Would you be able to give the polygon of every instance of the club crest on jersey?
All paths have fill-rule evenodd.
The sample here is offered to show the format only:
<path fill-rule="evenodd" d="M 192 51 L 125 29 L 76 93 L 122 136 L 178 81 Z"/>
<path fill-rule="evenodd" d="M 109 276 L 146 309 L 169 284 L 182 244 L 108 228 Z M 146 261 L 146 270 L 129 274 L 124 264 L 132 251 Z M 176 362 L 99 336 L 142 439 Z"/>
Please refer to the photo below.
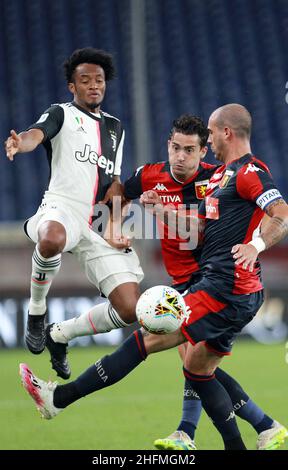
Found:
<path fill-rule="evenodd" d="M 234 173 L 234 171 L 230 170 L 226 170 L 219 184 L 220 189 L 221 188 L 225 188 L 228 185 L 229 181 L 233 175 Z"/>
<path fill-rule="evenodd" d="M 162 183 L 157 183 L 153 189 L 153 190 L 160 191 L 168 191 L 168 190 L 164 184 Z"/>
<path fill-rule="evenodd" d="M 108 131 L 110 132 L 110 136 L 112 141 L 112 148 L 114 152 L 116 151 L 117 137 L 116 132 L 112 130 Z"/>
<path fill-rule="evenodd" d="M 210 180 L 201 180 L 203 181 L 199 181 L 195 182 L 195 192 L 197 199 L 199 199 L 200 200 L 205 198 L 205 196 L 207 188 L 209 181 Z"/>
<path fill-rule="evenodd" d="M 249 163 L 244 174 L 245 175 L 249 172 L 256 172 L 254 171 L 258 172 L 259 171 L 264 172 L 264 170 L 258 167 L 251 163 Z"/>

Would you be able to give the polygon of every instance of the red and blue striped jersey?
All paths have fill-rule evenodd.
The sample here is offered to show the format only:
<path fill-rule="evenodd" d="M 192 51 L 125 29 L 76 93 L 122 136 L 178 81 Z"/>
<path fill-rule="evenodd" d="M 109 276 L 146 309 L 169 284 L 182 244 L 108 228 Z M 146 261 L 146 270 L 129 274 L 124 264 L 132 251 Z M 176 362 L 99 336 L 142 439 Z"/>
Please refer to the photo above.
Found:
<path fill-rule="evenodd" d="M 234 245 L 247 243 L 259 234 L 261 221 L 264 215 L 264 210 L 272 202 L 282 197 L 274 182 L 267 166 L 251 154 L 247 154 L 242 157 L 218 168 L 209 182 L 205 198 L 199 209 L 199 216 L 205 218 L 204 241 L 200 264 L 201 270 L 204 275 L 212 280 L 215 285 L 220 291 L 235 294 L 246 294 L 258 291 L 263 288 L 261 277 L 260 262 L 256 263 L 252 273 L 235 264 L 231 250 Z"/>
<path fill-rule="evenodd" d="M 144 191 L 153 190 L 159 194 L 164 205 L 174 206 L 176 210 L 179 205 L 184 205 L 188 207 L 192 204 L 198 204 L 204 199 L 207 186 L 210 178 L 216 169 L 215 165 L 200 163 L 198 170 L 188 181 L 181 182 L 176 179 L 171 172 L 169 161 L 151 164 L 147 164 L 139 168 L 132 177 L 125 182 L 124 187 L 124 194 L 127 199 L 134 199 L 139 198 Z M 168 227 L 164 224 L 163 236 L 161 240 L 162 255 L 167 272 L 173 279 L 173 284 L 177 284 L 185 282 L 190 278 L 192 274 L 199 271 L 199 264 L 201 249 L 200 247 L 194 250 L 182 250 L 179 245 L 184 243 L 180 237 L 168 238 Z"/>

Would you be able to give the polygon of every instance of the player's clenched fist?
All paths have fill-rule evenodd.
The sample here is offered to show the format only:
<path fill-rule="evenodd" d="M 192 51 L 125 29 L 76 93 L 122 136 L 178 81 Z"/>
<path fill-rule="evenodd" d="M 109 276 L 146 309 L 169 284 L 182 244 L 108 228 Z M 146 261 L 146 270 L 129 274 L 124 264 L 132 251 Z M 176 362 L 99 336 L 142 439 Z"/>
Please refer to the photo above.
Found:
<path fill-rule="evenodd" d="M 162 206 L 162 202 L 160 197 L 157 192 L 152 190 L 150 190 L 143 192 L 143 193 L 140 197 L 140 202 L 143 204 L 151 204 L 155 205 L 156 204 L 161 204 Z"/>

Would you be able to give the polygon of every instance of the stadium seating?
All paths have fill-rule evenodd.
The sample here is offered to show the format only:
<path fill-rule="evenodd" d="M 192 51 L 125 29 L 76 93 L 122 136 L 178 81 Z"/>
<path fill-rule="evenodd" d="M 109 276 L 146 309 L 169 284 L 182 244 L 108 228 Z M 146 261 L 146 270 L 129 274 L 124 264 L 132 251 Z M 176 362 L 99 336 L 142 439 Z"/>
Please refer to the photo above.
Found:
<path fill-rule="evenodd" d="M 229 102 L 241 102 L 251 110 L 254 119 L 253 148 L 258 156 L 268 164 L 282 193 L 288 198 L 288 132 L 288 105 L 285 99 L 288 70 L 286 51 L 288 24 L 288 0 L 164 0 L 145 0 L 146 54 L 150 128 L 152 155 L 146 158 L 155 161 L 166 158 L 166 141 L 171 121 L 179 114 L 189 112 L 208 118 L 210 112 L 220 105 Z M 3 143 L 11 128 L 22 130 L 39 117 L 42 111 L 52 103 L 70 100 L 62 74 L 61 63 L 76 47 L 93 46 L 111 51 L 115 56 L 119 78 L 109 85 L 103 109 L 121 118 L 127 131 L 125 156 L 127 164 L 123 174 L 127 177 L 135 166 L 133 139 L 134 122 L 142 117 L 133 115 L 133 88 L 138 86 L 132 79 L 131 29 L 130 0 L 41 0 L 3 0 L 1 4 L 0 27 L 0 79 L 1 85 L 0 138 Z M 38 205 L 49 175 L 45 154 L 42 148 L 26 157 L 17 159 L 13 165 L 2 157 L 0 176 L 0 221 L 21 220 L 31 215 Z"/>

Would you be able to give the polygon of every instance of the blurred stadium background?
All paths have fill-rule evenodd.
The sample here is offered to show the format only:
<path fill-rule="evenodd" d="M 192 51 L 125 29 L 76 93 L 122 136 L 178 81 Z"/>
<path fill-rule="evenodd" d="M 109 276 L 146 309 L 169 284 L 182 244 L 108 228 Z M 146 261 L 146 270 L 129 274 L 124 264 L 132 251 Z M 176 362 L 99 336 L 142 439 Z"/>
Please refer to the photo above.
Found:
<path fill-rule="evenodd" d="M 109 84 L 103 108 L 122 119 L 126 132 L 125 157 L 123 167 L 123 178 L 128 177 L 135 168 L 146 162 L 166 159 L 166 143 L 172 120 L 182 113 L 189 112 L 200 115 L 206 120 L 216 107 L 229 102 L 238 102 L 248 107 L 253 117 L 253 152 L 267 163 L 282 194 L 288 199 L 288 66 L 287 55 L 288 33 L 288 0 L 48 0 L 0 0 L 0 138 L 3 143 L 12 128 L 20 131 L 36 120 L 51 103 L 71 101 L 62 72 L 62 62 L 76 48 L 91 46 L 107 50 L 114 55 L 119 78 Z M 0 326 L 1 370 L 6 361 L 6 348 L 23 347 L 23 332 L 28 300 L 32 247 L 22 232 L 22 222 L 36 211 L 47 183 L 48 169 L 44 148 L 25 156 L 18 156 L 13 163 L 6 160 L 3 146 L 0 173 Z M 263 275 L 267 290 L 267 298 L 264 306 L 253 323 L 246 328 L 245 334 L 264 344 L 281 343 L 283 352 L 275 360 L 285 365 L 285 343 L 288 333 L 288 246 L 286 241 L 261 256 L 263 263 Z M 65 253 L 61 271 L 52 288 L 49 303 L 50 322 L 68 318 L 87 310 L 92 303 L 99 301 L 98 294 L 88 282 L 71 255 Z M 169 282 L 162 265 L 158 241 L 137 241 L 136 245 L 146 276 L 143 282 L 143 290 L 151 285 Z M 75 345 L 84 346 L 91 344 L 117 344 L 127 332 L 117 331 L 107 335 L 74 341 Z M 213 156 L 209 153 L 207 160 L 213 162 Z"/>

